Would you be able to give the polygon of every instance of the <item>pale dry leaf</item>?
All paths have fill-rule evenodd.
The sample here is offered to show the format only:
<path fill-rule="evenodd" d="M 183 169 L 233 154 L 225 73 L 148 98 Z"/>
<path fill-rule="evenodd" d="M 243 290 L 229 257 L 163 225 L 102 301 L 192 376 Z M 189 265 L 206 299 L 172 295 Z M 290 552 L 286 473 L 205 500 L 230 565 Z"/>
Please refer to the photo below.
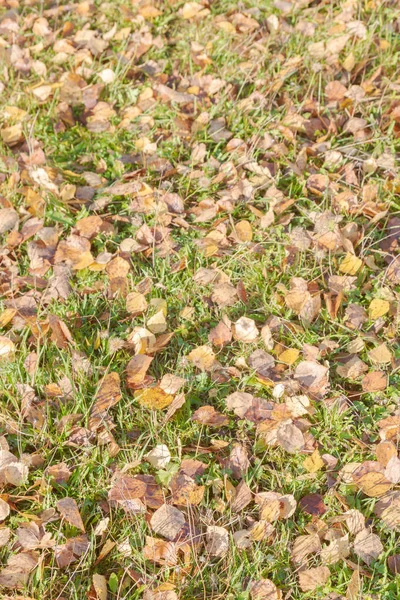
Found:
<path fill-rule="evenodd" d="M 0 521 L 3 521 L 9 516 L 10 512 L 10 508 L 9 504 L 2 499 L 0 497 Z"/>
<path fill-rule="evenodd" d="M 369 565 L 380 556 L 384 549 L 379 537 L 375 534 L 371 533 L 369 529 L 364 529 L 356 535 L 353 548 L 354 549 L 354 553 L 368 565 Z"/>
<path fill-rule="evenodd" d="M 28 582 L 31 571 L 36 568 L 39 559 L 39 555 L 33 551 L 29 551 L 27 552 L 22 552 L 18 554 L 11 555 L 8 559 L 6 566 L 1 569 L 0 574 L 0 586 L 7 587 L 5 588 L 19 589 L 23 588 Z"/>
<path fill-rule="evenodd" d="M 228 531 L 224 527 L 214 526 L 208 526 L 206 533 L 206 539 L 207 543 L 206 548 L 207 553 L 211 556 L 220 558 L 226 555 L 229 549 L 229 535 Z"/>
<path fill-rule="evenodd" d="M 296 538 L 292 550 L 291 557 L 294 562 L 298 564 L 304 564 L 308 556 L 314 554 L 319 554 L 322 548 L 320 538 L 318 534 L 312 534 L 308 535 L 303 535 Z"/>
<path fill-rule="evenodd" d="M 298 579 L 299 577 L 299 585 L 302 591 L 305 592 L 313 591 L 319 587 L 324 586 L 328 582 L 330 575 L 329 567 L 323 566 L 313 568 L 304 570 L 299 572 Z"/>
<path fill-rule="evenodd" d="M 168 504 L 164 504 L 153 514 L 150 520 L 150 525 L 154 532 L 171 541 L 175 539 L 184 526 L 186 522 L 184 515 L 180 510 Z"/>
<path fill-rule="evenodd" d="M 281 600 L 282 596 L 281 592 L 271 580 L 267 579 L 263 579 L 251 582 L 250 587 L 250 596 L 251 600 Z"/>
<path fill-rule="evenodd" d="M 163 444 L 158 445 L 148 453 L 147 453 L 145 457 L 147 461 L 155 468 L 159 469 L 163 469 L 170 463 L 171 457 L 168 447 Z"/>
<path fill-rule="evenodd" d="M 254 320 L 246 317 L 241 317 L 234 323 L 233 328 L 233 335 L 234 339 L 246 343 L 250 343 L 255 342 L 259 335 L 259 332 L 257 328 Z"/>
<path fill-rule="evenodd" d="M 0 334 L 0 360 L 8 360 L 14 357 L 14 356 L 16 349 L 14 342 L 6 336 L 1 336 Z"/>

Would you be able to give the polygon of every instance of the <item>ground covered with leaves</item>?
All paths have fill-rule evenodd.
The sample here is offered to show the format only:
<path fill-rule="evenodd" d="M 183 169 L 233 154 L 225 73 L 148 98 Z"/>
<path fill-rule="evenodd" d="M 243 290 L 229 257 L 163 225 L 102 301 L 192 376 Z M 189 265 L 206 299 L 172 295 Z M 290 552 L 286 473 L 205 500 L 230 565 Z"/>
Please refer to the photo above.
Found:
<path fill-rule="evenodd" d="M 0 0 L 0 583 L 1 597 L 40 600 L 173 600 L 396 599 L 400 593 L 400 516 L 399 401 L 400 181 L 396 148 L 400 134 L 400 8 L 395 0 L 273 0 L 214 1 L 84 0 L 78 3 L 26 0 Z"/>

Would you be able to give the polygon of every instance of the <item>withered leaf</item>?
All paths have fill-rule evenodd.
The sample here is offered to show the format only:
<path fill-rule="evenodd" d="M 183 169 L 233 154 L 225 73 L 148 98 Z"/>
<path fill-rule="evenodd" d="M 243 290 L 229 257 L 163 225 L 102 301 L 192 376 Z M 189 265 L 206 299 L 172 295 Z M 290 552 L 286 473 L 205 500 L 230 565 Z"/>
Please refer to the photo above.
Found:
<path fill-rule="evenodd" d="M 175 539 L 184 526 L 186 521 L 182 512 L 178 509 L 170 505 L 164 504 L 153 514 L 150 520 L 150 524 L 154 532 L 162 536 L 171 541 Z"/>
<path fill-rule="evenodd" d="M 38 566 L 39 556 L 35 551 L 28 551 L 15 554 L 10 556 L 5 567 L 2 568 L 0 572 L 0 586 L 7 587 L 5 588 L 19 589 L 23 588 L 28 583 L 30 572 Z"/>
<path fill-rule="evenodd" d="M 79 529 L 83 532 L 85 532 L 85 528 L 82 519 L 76 502 L 73 498 L 65 497 L 57 502 L 57 509 L 62 517 L 70 524 Z"/>
<path fill-rule="evenodd" d="M 229 535 L 228 531 L 224 527 L 214 526 L 207 526 L 206 538 L 207 542 L 206 550 L 209 555 L 215 557 L 219 558 L 225 556 L 228 551 L 229 547 Z"/>
<path fill-rule="evenodd" d="M 150 366 L 151 362 L 153 361 L 153 357 L 148 356 L 144 354 L 139 354 L 130 360 L 126 368 L 127 376 L 127 387 L 134 389 L 140 386 L 145 380 L 147 371 Z M 167 394 L 168 390 L 163 389 Z"/>
<path fill-rule="evenodd" d="M 253 600 L 281 600 L 282 594 L 271 580 L 267 579 L 260 579 L 262 580 L 252 582 L 250 585 L 250 598 Z"/>
<path fill-rule="evenodd" d="M 154 387 L 136 391 L 134 394 L 140 405 L 151 410 L 161 410 L 165 408 L 171 404 L 173 400 L 173 396 L 167 393 L 159 387 Z"/>
<path fill-rule="evenodd" d="M 369 565 L 380 556 L 384 549 L 382 544 L 379 538 L 376 534 L 371 533 L 368 529 L 364 529 L 356 535 L 353 548 L 356 555 Z"/>
<path fill-rule="evenodd" d="M 305 592 L 312 591 L 317 588 L 326 584 L 330 576 L 330 572 L 327 566 L 321 566 L 315 568 L 307 569 L 299 572 L 299 584 L 302 591 Z"/>
<path fill-rule="evenodd" d="M 222 414 L 216 411 L 214 407 L 206 405 L 201 407 L 195 411 L 191 417 L 193 421 L 206 425 L 213 427 L 220 427 L 229 424 L 229 418 Z"/>
<path fill-rule="evenodd" d="M 315 493 L 311 493 L 306 495 L 307 496 L 302 497 L 299 503 L 300 507 L 307 513 L 316 516 L 323 515 L 327 511 L 327 507 L 324 503 L 323 498 L 320 494 Z"/>
<path fill-rule="evenodd" d="M 160 565 L 172 566 L 176 565 L 178 560 L 176 547 L 174 543 L 165 541 L 157 538 L 146 536 L 146 543 L 143 549 L 143 555 L 145 559 Z"/>

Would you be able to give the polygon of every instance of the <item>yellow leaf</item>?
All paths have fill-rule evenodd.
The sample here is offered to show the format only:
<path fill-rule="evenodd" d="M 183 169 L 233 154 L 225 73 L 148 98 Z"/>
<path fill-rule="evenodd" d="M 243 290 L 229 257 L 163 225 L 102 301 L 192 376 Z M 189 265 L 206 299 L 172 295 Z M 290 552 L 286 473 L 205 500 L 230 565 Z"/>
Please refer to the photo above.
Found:
<path fill-rule="evenodd" d="M 304 460 L 303 465 L 306 470 L 311 473 L 315 473 L 321 469 L 324 465 L 325 464 L 322 459 L 321 457 L 318 449 L 316 449 L 313 453 L 313 454 L 309 456 Z"/>
<path fill-rule="evenodd" d="M 236 30 L 233 24 L 228 21 L 221 21 L 215 24 L 220 29 L 221 29 L 227 33 L 236 33 Z"/>
<path fill-rule="evenodd" d="M 369 316 L 371 320 L 375 320 L 384 315 L 389 311 L 390 305 L 388 301 L 375 298 L 371 302 L 369 308 Z"/>
<path fill-rule="evenodd" d="M 11 308 L 7 308 L 1 313 L 0 318 L 0 327 L 4 327 L 12 320 L 16 313 L 16 309 Z"/>
<path fill-rule="evenodd" d="M 372 471 L 363 475 L 355 481 L 356 485 L 363 491 L 363 493 L 370 497 L 377 497 L 381 496 L 385 494 L 389 491 L 393 484 L 386 479 L 383 473 Z"/>
<path fill-rule="evenodd" d="M 297 349 L 291 348 L 293 349 L 288 349 L 283 352 L 279 355 L 279 361 L 280 361 L 288 365 L 292 365 L 298 358 L 300 353 L 298 349 Z"/>
<path fill-rule="evenodd" d="M 252 236 L 253 236 L 251 224 L 247 221 L 243 220 L 236 224 L 235 229 L 237 237 L 241 242 L 248 242 L 252 240 Z"/>
<path fill-rule="evenodd" d="M 153 410 L 160 410 L 170 405 L 173 400 L 173 396 L 166 393 L 159 387 L 155 387 L 151 388 L 147 388 L 142 390 L 138 390 L 134 395 L 138 401 L 140 405 Z"/>
<path fill-rule="evenodd" d="M 348 275 L 355 275 L 362 266 L 362 260 L 352 254 L 348 253 L 345 258 L 344 258 L 339 267 L 340 272 L 344 273 Z"/>

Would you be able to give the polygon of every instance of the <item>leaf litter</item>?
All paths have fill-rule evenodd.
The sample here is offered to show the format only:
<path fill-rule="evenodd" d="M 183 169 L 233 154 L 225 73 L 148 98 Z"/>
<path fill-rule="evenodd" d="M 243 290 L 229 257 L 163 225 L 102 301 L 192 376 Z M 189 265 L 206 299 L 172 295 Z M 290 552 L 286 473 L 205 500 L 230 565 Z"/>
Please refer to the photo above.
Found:
<path fill-rule="evenodd" d="M 205 597 L 300 598 L 311 593 L 327 599 L 367 597 L 372 589 L 389 595 L 400 561 L 393 535 L 400 529 L 400 416 L 398 406 L 398 300 L 400 277 L 398 198 L 399 79 L 392 59 L 398 50 L 399 12 L 394 2 L 268 3 L 157 2 L 81 3 L 72 6 L 45 3 L 38 14 L 33 3 L 10 0 L 0 6 L 1 71 L 0 76 L 0 358 L 2 409 L 0 416 L 0 585 L 2 596 L 104 600 L 115 594 L 159 600 Z"/>

